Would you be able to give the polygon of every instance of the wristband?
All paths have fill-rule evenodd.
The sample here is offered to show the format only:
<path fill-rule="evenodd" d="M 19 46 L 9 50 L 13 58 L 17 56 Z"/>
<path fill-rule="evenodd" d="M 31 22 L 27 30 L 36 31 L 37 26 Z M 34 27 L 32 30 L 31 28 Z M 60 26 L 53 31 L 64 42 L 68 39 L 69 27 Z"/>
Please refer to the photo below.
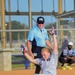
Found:
<path fill-rule="evenodd" d="M 21 45 L 21 49 L 23 54 L 27 53 L 26 52 L 26 50 L 23 45 Z"/>
<path fill-rule="evenodd" d="M 54 35 L 55 35 L 55 33 L 51 34 Z"/>
<path fill-rule="evenodd" d="M 24 50 L 23 53 L 24 55 L 26 52 L 26 50 Z"/>

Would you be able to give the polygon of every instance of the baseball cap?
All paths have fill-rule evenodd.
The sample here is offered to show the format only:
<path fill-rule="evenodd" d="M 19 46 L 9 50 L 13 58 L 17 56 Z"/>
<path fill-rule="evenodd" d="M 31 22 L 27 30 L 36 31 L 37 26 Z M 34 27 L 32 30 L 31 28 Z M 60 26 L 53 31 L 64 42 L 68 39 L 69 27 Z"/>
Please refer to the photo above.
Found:
<path fill-rule="evenodd" d="M 45 22 L 43 17 L 38 17 L 37 19 L 37 23 L 39 24 L 43 23 L 42 24 Z"/>
<path fill-rule="evenodd" d="M 70 42 L 67 44 L 73 46 L 73 42 Z"/>

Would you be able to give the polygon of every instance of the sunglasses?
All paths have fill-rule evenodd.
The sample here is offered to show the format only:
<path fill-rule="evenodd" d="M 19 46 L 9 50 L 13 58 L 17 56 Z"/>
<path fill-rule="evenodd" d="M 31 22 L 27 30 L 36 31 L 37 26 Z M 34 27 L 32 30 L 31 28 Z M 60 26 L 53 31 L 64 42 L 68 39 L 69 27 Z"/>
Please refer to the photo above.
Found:
<path fill-rule="evenodd" d="M 45 24 L 43 23 L 37 23 L 40 24 Z"/>

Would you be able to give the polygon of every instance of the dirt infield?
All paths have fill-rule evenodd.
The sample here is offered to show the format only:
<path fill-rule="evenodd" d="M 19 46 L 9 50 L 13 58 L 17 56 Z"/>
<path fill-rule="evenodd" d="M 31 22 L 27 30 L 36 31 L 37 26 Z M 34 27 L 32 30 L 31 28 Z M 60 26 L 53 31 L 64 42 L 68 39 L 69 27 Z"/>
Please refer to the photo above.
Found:
<path fill-rule="evenodd" d="M 28 70 L 19 70 L 7 71 L 0 71 L 0 75 L 34 75 L 34 69 L 30 70 L 32 69 Z M 72 70 L 65 70 L 57 69 L 57 75 L 75 75 L 75 68 L 74 66 Z"/>

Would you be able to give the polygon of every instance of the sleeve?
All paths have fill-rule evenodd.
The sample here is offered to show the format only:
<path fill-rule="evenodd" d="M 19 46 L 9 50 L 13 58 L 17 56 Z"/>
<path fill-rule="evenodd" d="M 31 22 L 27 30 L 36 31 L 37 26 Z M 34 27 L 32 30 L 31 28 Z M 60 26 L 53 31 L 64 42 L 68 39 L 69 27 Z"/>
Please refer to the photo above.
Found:
<path fill-rule="evenodd" d="M 27 40 L 33 41 L 35 33 L 34 30 L 32 30 L 28 33 L 28 37 Z"/>
<path fill-rule="evenodd" d="M 73 49 L 72 55 L 75 56 L 75 50 Z"/>
<path fill-rule="evenodd" d="M 40 58 L 37 58 L 35 59 L 38 65 L 42 64 L 41 63 L 41 62 Z"/>
<path fill-rule="evenodd" d="M 75 55 L 75 50 L 73 55 L 74 57 Z"/>
<path fill-rule="evenodd" d="M 63 55 L 66 56 L 67 54 L 67 50 L 65 48 L 63 51 Z"/>
<path fill-rule="evenodd" d="M 55 60 L 54 61 L 57 68 L 58 60 L 58 53 L 56 54 L 55 55 L 54 51 L 52 51 L 51 58 Z"/>

